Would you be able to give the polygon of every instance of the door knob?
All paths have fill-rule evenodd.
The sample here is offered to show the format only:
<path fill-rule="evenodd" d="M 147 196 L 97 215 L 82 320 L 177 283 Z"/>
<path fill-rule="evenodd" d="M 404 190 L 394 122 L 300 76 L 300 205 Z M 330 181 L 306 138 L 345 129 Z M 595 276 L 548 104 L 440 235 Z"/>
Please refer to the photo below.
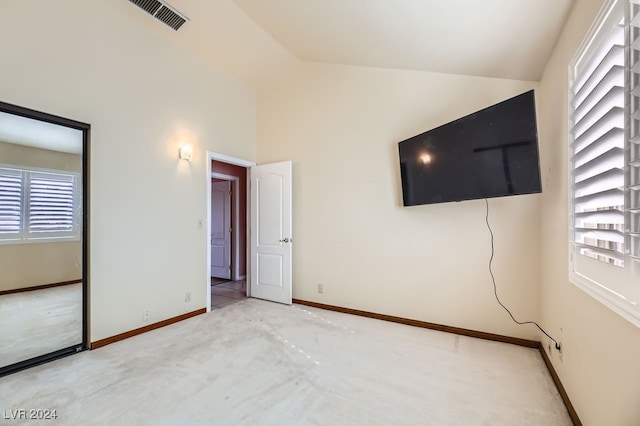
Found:
<path fill-rule="evenodd" d="M 278 240 L 281 242 L 288 243 L 290 241 L 289 238 L 284 237 L 286 238 Z"/>

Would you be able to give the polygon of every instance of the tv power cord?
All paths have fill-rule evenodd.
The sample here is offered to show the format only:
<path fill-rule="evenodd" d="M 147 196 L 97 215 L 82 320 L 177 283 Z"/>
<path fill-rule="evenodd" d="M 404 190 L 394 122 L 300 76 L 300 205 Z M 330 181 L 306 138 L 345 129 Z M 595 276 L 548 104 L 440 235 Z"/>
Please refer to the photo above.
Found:
<path fill-rule="evenodd" d="M 493 285 L 494 293 L 496 299 L 499 304 L 509 315 L 514 322 L 519 325 L 533 324 L 545 335 L 551 340 L 555 343 L 555 349 L 559 351 L 561 350 L 561 346 L 559 342 L 549 335 L 537 322 L 533 321 L 518 321 L 511 312 L 501 301 L 498 295 L 495 277 L 492 270 L 492 263 L 494 256 L 495 251 L 494 244 L 494 235 L 489 222 L 489 208 L 488 199 L 485 199 L 486 207 L 486 212 L 485 219 L 489 232 L 491 236 L 491 256 L 489 262 L 489 272 L 491 276 Z"/>

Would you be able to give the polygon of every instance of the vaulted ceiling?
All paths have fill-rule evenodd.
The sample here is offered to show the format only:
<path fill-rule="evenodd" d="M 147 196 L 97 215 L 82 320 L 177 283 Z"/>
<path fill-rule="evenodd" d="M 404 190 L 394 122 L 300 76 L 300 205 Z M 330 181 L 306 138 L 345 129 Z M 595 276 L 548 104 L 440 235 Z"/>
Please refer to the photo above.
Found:
<path fill-rule="evenodd" d="M 523 80 L 539 80 L 574 0 L 206 0 L 171 0 L 170 5 L 190 19 L 177 33 L 158 22 L 129 2 L 121 1 L 117 6 L 129 15 L 163 36 L 249 84 L 256 85 L 301 61 L 416 70 Z"/>

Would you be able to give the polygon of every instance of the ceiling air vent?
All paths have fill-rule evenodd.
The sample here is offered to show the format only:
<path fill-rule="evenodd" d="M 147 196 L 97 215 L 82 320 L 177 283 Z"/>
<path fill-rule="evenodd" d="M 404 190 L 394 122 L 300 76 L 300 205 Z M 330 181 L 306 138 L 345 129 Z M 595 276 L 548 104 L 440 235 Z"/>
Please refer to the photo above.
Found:
<path fill-rule="evenodd" d="M 170 27 L 177 31 L 188 19 L 166 3 L 156 0 L 128 0 Z"/>

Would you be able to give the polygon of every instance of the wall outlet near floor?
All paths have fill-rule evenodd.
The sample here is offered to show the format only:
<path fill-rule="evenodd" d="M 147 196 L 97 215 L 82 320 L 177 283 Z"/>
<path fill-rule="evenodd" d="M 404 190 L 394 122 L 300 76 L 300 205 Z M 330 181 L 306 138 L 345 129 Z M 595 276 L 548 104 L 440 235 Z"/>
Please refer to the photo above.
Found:
<path fill-rule="evenodd" d="M 563 352 L 564 348 L 562 344 L 563 343 L 559 341 L 559 348 L 558 350 L 560 363 L 561 362 L 563 361 Z"/>
<path fill-rule="evenodd" d="M 142 320 L 144 322 L 148 322 L 150 319 L 150 311 L 151 310 L 147 309 L 143 311 L 143 315 Z"/>
<path fill-rule="evenodd" d="M 556 345 L 549 342 L 548 345 L 548 352 L 550 358 L 555 352 L 557 352 L 559 361 L 562 362 L 563 360 L 563 352 L 564 348 L 561 342 L 558 342 L 559 349 Z"/>
<path fill-rule="evenodd" d="M 319 294 L 323 294 L 324 292 L 324 285 L 322 284 L 318 284 L 317 286 L 317 290 Z"/>
<path fill-rule="evenodd" d="M 186 292 L 185 295 L 184 299 L 185 303 L 187 303 L 191 302 L 191 292 Z"/>

